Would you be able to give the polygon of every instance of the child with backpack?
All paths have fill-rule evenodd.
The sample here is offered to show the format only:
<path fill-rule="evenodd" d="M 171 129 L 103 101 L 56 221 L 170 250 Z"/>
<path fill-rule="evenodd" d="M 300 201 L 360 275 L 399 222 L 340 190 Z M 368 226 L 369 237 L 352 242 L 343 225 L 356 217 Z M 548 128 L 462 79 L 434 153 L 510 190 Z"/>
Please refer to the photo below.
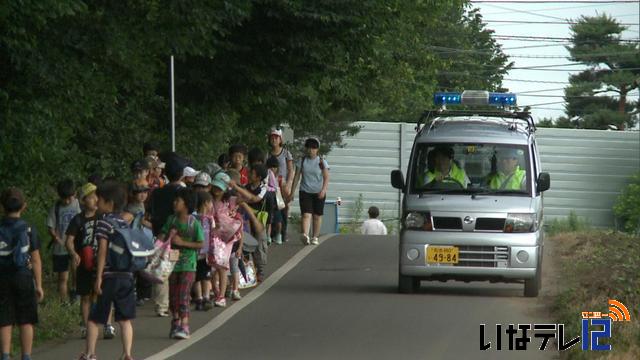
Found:
<path fill-rule="evenodd" d="M 280 237 L 273 233 L 273 228 L 271 235 L 275 235 L 275 240 L 281 239 L 283 243 L 287 241 L 287 232 L 289 208 L 289 204 L 293 198 L 293 194 L 292 190 L 295 171 L 294 159 L 292 153 L 284 147 L 283 133 L 281 129 L 272 129 L 269 135 L 270 154 L 275 157 L 276 157 L 279 163 L 277 176 L 281 179 L 281 192 L 285 205 L 285 209 L 281 210 L 281 214 L 275 216 L 281 216 L 281 221 L 278 226 L 280 230 Z"/>
<path fill-rule="evenodd" d="M 98 199 L 96 194 L 97 186 L 92 183 L 87 183 L 81 187 L 79 195 L 83 208 L 83 212 L 75 216 L 71 221 L 66 232 L 66 247 L 76 267 L 76 290 L 81 299 L 80 305 L 83 324 L 80 330 L 83 340 L 87 335 L 87 326 L 90 308 L 92 302 L 93 290 L 96 276 L 95 261 L 95 256 L 98 246 L 95 234 L 98 207 L 97 205 Z M 104 339 L 111 339 L 115 337 L 115 328 L 111 324 L 111 315 L 104 327 L 103 333 Z"/>
<path fill-rule="evenodd" d="M 170 337 L 177 339 L 188 339 L 190 335 L 189 323 L 190 311 L 190 292 L 194 283 L 197 264 L 197 254 L 204 241 L 204 233 L 200 222 L 192 215 L 196 205 L 196 194 L 193 190 L 186 188 L 181 188 L 177 190 L 173 205 L 174 214 L 169 217 L 160 232 L 159 240 L 171 241 L 172 249 L 178 249 L 180 253 L 179 258 L 169 278 L 169 306 L 172 316 Z"/>
<path fill-rule="evenodd" d="M 239 300 L 240 296 L 238 288 L 239 280 L 239 272 L 238 261 L 241 257 L 242 247 L 242 239 L 241 232 L 242 224 L 237 215 L 235 202 L 236 198 L 230 196 L 229 189 L 229 183 L 233 183 L 229 175 L 223 172 L 219 172 L 214 177 L 212 181 L 213 213 L 216 226 L 213 231 L 221 248 L 213 250 L 218 251 L 217 258 L 209 262 L 215 269 L 214 284 L 218 283 L 214 305 L 218 307 L 226 307 L 226 301 L 225 297 L 227 290 L 227 271 L 231 270 L 232 280 L 232 295 L 235 300 Z"/>
<path fill-rule="evenodd" d="M 129 188 L 129 200 L 125 210 L 127 214 L 127 218 L 131 218 L 133 219 L 131 223 L 133 228 L 137 228 L 144 227 L 150 230 L 152 225 L 145 210 L 145 203 L 149 195 L 150 187 L 147 181 L 143 179 L 138 179 L 130 183 Z M 138 272 L 135 274 L 136 282 L 136 291 L 137 305 L 140 306 L 144 305 L 144 302 L 151 299 L 152 284 Z"/>
<path fill-rule="evenodd" d="M 122 216 L 127 200 L 127 191 L 125 186 L 116 181 L 110 180 L 101 184 L 97 189 L 98 203 L 98 211 L 102 214 L 96 223 L 95 237 L 98 242 L 98 249 L 96 261 L 96 279 L 94 285 L 94 289 L 97 299 L 89 314 L 85 352 L 79 356 L 81 360 L 96 360 L 96 346 L 99 328 L 99 324 L 106 324 L 113 305 L 115 319 L 120 325 L 123 350 L 122 360 L 132 360 L 133 332 L 132 320 L 136 317 L 135 285 L 133 273 L 143 268 L 146 264 L 146 259 L 154 253 L 153 239 L 140 229 L 132 229 L 129 224 Z"/>
<path fill-rule="evenodd" d="M 3 252 L 0 256 L 0 302 L 0 334 L 2 351 L 1 360 L 9 360 L 11 349 L 11 341 L 12 329 L 14 325 L 19 326 L 21 340 L 22 360 L 31 360 L 34 326 L 38 321 L 37 303 L 43 299 L 44 295 L 42 287 L 42 269 L 40 253 L 40 242 L 34 228 L 31 227 L 20 217 L 26 208 L 26 202 L 22 191 L 14 187 L 10 187 L 0 194 L 0 203 L 4 211 L 4 216 L 0 222 L 0 241 L 6 244 L 11 251 Z"/>
<path fill-rule="evenodd" d="M 211 309 L 212 305 L 210 297 L 211 290 L 212 268 L 207 262 L 206 257 L 209 251 L 211 244 L 210 240 L 212 230 L 215 226 L 215 222 L 212 214 L 213 210 L 213 199 L 211 193 L 204 191 L 197 191 L 197 212 L 196 217 L 200 222 L 203 228 L 205 242 L 198 253 L 195 282 L 194 287 L 196 310 L 203 311 L 207 311 Z"/>
<path fill-rule="evenodd" d="M 79 203 L 75 195 L 75 187 L 73 181 L 69 179 L 65 179 L 58 183 L 57 187 L 57 191 L 59 198 L 49 212 L 46 224 L 52 240 L 49 246 L 53 248 L 53 272 L 57 273 L 58 281 L 58 293 L 62 300 L 67 300 L 69 296 L 68 286 L 70 266 L 70 258 L 66 247 L 64 235 L 71 220 L 75 216 L 80 212 Z"/>

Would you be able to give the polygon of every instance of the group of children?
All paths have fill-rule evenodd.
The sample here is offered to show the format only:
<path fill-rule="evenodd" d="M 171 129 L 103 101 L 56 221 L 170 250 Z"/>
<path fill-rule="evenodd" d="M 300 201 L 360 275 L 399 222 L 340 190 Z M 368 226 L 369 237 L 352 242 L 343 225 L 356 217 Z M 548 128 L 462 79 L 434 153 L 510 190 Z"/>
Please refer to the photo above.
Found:
<path fill-rule="evenodd" d="M 186 339 L 190 337 L 189 319 L 192 302 L 198 311 L 227 306 L 227 298 L 240 301 L 239 283 L 245 257 L 254 259 L 257 283 L 264 280 L 268 245 L 286 242 L 289 205 L 293 198 L 294 178 L 293 156 L 283 145 L 282 130 L 274 129 L 269 134 L 270 151 L 266 154 L 256 147 L 248 151 L 244 145 L 234 145 L 214 163 L 206 164 L 201 171 L 195 170 L 187 160 L 174 153 L 160 153 L 158 146 L 148 143 L 143 146 L 144 157 L 131 165 L 131 175 L 125 183 L 93 175 L 77 190 L 71 180 L 63 180 L 57 185 L 58 199 L 49 212 L 46 225 L 50 236 L 53 270 L 57 275 L 57 290 L 63 301 L 70 301 L 79 296 L 82 321 L 81 335 L 87 343 L 79 359 L 95 359 L 100 326 L 104 326 L 103 335 L 106 340 L 115 337 L 114 320 L 120 325 L 124 359 L 131 359 L 133 336 L 132 320 L 136 317 L 136 307 L 149 300 L 154 302 L 157 316 L 171 317 L 169 333 L 171 338 Z M 43 298 L 40 242 L 35 230 L 19 218 L 26 207 L 24 196 L 18 188 L 10 188 L 1 193 L 0 200 L 4 213 L 0 228 L 0 274 L 9 286 L 0 287 L 0 321 L 2 340 L 2 360 L 9 359 L 12 325 L 19 325 L 21 332 L 23 360 L 30 359 L 33 325 L 37 323 L 37 302 Z M 151 283 L 140 271 L 115 266 L 120 253 L 115 251 L 123 229 L 140 228 L 153 234 L 158 248 L 169 249 L 175 257 L 172 271 L 160 282 Z M 328 178 L 326 161 L 321 159 L 319 168 L 308 166 L 307 172 L 319 172 L 319 192 L 326 193 Z M 303 229 L 303 242 L 309 244 L 309 237 Z M 318 236 L 314 217 L 314 241 Z"/>

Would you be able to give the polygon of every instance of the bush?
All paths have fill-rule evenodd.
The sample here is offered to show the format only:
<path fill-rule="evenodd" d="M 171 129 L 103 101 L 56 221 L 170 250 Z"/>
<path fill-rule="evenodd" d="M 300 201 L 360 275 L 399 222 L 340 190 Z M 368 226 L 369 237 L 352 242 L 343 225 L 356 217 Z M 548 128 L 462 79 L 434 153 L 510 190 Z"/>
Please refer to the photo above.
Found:
<path fill-rule="evenodd" d="M 640 232 L 640 172 L 632 176 L 630 184 L 624 188 L 618 198 L 613 210 L 615 215 L 618 216 L 623 223 L 623 229 L 628 232 Z"/>
<path fill-rule="evenodd" d="M 575 232 L 579 232 L 587 230 L 591 228 L 591 227 L 587 220 L 583 218 L 578 217 L 574 211 L 572 210 L 567 218 L 563 219 L 554 219 L 551 221 L 546 229 L 546 231 L 549 236 L 553 236 L 560 233 Z"/>

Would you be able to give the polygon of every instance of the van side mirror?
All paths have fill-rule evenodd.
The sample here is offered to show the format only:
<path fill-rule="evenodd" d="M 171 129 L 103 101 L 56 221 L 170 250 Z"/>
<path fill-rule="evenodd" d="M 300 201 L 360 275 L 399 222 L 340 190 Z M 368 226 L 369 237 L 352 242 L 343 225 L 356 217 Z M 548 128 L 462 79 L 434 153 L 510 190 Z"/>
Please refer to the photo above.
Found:
<path fill-rule="evenodd" d="M 550 187 L 550 177 L 549 173 L 543 172 L 541 172 L 537 180 L 537 191 L 542 192 L 547 191 Z"/>
<path fill-rule="evenodd" d="M 401 190 L 404 192 L 405 183 L 402 171 L 400 170 L 393 170 L 391 173 L 391 183 L 394 188 Z"/>

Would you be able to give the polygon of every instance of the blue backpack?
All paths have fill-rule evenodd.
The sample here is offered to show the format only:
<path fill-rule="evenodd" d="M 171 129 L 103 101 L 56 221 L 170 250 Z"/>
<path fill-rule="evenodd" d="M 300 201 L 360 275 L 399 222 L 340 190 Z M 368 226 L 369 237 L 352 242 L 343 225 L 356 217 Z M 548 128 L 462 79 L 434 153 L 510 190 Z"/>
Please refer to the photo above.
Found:
<path fill-rule="evenodd" d="M 107 263 L 109 266 L 109 271 L 122 272 L 135 272 L 145 268 L 149 257 L 155 253 L 154 242 L 153 236 L 149 230 L 141 227 L 136 224 L 132 227 L 122 227 L 116 222 L 109 219 L 104 219 L 114 227 L 114 235 L 109 242 L 109 250 L 107 256 Z"/>
<path fill-rule="evenodd" d="M 0 268 L 8 270 L 18 270 L 28 268 L 31 229 L 25 221 L 19 220 L 10 226 L 4 225 L 0 226 Z"/>

